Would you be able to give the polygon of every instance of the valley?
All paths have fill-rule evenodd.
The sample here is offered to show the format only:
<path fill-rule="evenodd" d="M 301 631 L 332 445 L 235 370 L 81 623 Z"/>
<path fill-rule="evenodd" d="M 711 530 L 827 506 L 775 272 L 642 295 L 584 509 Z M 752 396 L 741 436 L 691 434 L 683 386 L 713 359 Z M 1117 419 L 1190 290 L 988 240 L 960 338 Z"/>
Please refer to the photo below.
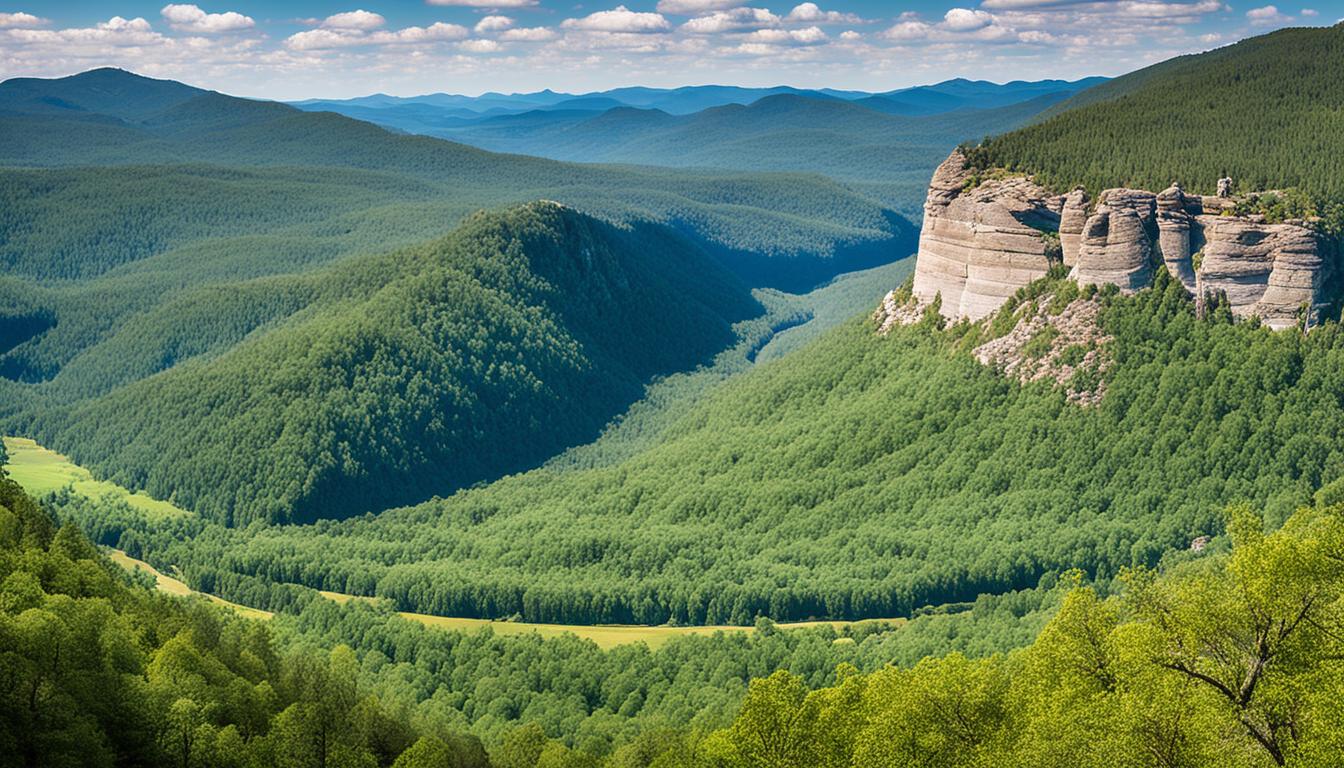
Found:
<path fill-rule="evenodd" d="M 863 60 L 866 88 L 589 84 L 573 59 L 565 88 L 352 98 L 251 99 L 120 68 L 121 58 L 0 83 L 0 653 L 0 767 L 149 765 L 188 768 L 808 768 L 1048 766 L 1330 767 L 1344 748 L 1344 267 L 1342 24 L 1261 29 L 1263 13 L 1206 44 L 1150 45 L 1136 70 L 1112 47 L 1101 78 L 1072 57 L 1001 58 L 994 66 L 1071 76 L 997 83 L 960 77 L 892 89 L 890 63 Z M 501 82 L 515 82 L 518 45 L 612 56 L 702 55 L 723 34 L 740 57 L 866 55 L 882 47 L 939 73 L 938 51 L 1030 46 L 1082 46 L 1028 27 L 1039 17 L 1113 13 L 1101 4 L 947 10 L 941 21 L 905 13 L 879 34 L 862 17 L 803 3 L 788 13 L 650 2 L 524 28 L 515 17 L 555 10 L 544 0 L 510 9 L 434 4 L 393 19 L 363 9 L 281 21 L 170 4 L 155 36 L 202 48 L 220 39 L 263 52 L 255 68 L 375 61 L 374 49 L 494 56 Z M 123 17 L 87 36 L 47 33 L 58 20 L 0 13 L 0 46 L 150 33 Z"/>
<path fill-rule="evenodd" d="M 68 488 L 71 495 L 88 503 L 114 499 L 146 513 L 161 516 L 183 516 L 191 513 L 141 493 L 132 493 L 112 483 L 93 480 L 87 470 L 28 439 L 6 437 L 3 442 L 9 460 L 4 466 L 6 474 L 33 497 L 42 497 Z M 502 635 L 535 634 L 545 639 L 571 635 L 591 641 L 604 650 L 623 644 L 641 643 L 654 651 L 673 638 L 689 635 L 711 635 L 722 632 L 750 632 L 753 628 L 727 625 L 702 626 L 562 625 L 439 616 L 409 612 L 397 612 L 398 616 L 432 628 L 469 632 L 488 628 L 492 633 Z M 270 619 L 273 613 L 227 601 L 213 595 L 192 590 L 186 583 L 116 549 L 109 549 L 108 556 L 113 563 L 129 572 L 142 571 L 153 577 L 156 589 L 177 596 L 201 595 L 213 602 L 231 609 L 247 619 Z M 782 630 L 826 625 L 841 630 L 850 622 L 794 622 L 774 625 Z M 354 600 L 372 600 L 336 592 L 319 591 L 322 597 L 341 604 Z M 873 621 L 898 627 L 905 619 Z"/>

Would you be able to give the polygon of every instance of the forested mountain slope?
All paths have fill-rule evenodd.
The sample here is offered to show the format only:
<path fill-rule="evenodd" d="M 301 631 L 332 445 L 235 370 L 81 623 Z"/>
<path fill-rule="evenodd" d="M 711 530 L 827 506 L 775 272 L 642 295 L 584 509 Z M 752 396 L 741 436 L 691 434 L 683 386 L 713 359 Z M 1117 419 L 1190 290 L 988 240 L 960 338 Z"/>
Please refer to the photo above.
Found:
<path fill-rule="evenodd" d="M 1100 319 L 1112 363 L 1099 407 L 1080 408 L 1047 380 L 1023 386 L 969 355 L 990 326 L 931 327 L 932 321 L 879 336 L 870 321 L 854 322 L 785 357 L 728 381 L 644 451 L 597 465 L 542 469 L 442 500 L 331 525 L 244 531 L 128 520 L 107 532 L 110 541 L 135 541 L 152 562 L 179 565 L 199 583 L 226 585 L 242 576 L 391 598 L 403 609 L 458 616 L 522 616 L 529 620 L 574 623 L 751 622 L 758 614 L 780 619 L 898 616 L 917 608 L 1030 585 L 1046 572 L 1075 566 L 1104 576 L 1157 558 L 1219 528 L 1222 505 L 1243 498 L 1263 505 L 1272 524 L 1344 473 L 1344 412 L 1335 393 L 1344 347 L 1334 323 L 1303 335 L 1271 331 L 1218 312 L 1200 320 L 1185 289 L 1162 273 L 1156 288 L 1131 296 L 1107 295 Z"/>
<path fill-rule="evenodd" d="M 1124 594 L 1104 600 L 1090 588 L 1074 588 L 1032 647 L 1007 655 L 975 660 L 958 654 L 926 659 L 912 668 L 889 667 L 872 675 L 849 674 L 830 687 L 814 691 L 787 670 L 753 682 L 732 726 L 706 737 L 664 740 L 653 765 L 824 767 L 918 765 L 948 768 L 1013 765 L 1102 766 L 1331 766 L 1338 761 L 1344 717 L 1337 691 L 1343 680 L 1337 658 L 1344 649 L 1338 630 L 1344 614 L 1344 513 L 1335 506 L 1301 508 L 1279 529 L 1268 534 L 1259 515 L 1245 506 L 1229 510 L 1232 551 L 1175 565 L 1162 574 L 1141 570 L 1127 575 Z"/>
<path fill-rule="evenodd" d="M 372 510 L 423 498 L 524 468 L 588 438 L 639 395 L 650 377 L 695 367 L 733 339 L 731 325 L 763 311 L 740 282 L 685 238 L 655 225 L 617 228 L 552 203 L 538 203 L 508 212 L 476 216 L 447 238 L 380 257 L 352 259 L 320 272 L 222 285 L 164 306 L 73 364 L 71 376 L 105 377 L 107 394 L 82 402 L 46 401 L 32 415 L 30 429 L 119 482 L 174 501 L 208 518 L 242 526 L 253 520 L 304 521 Z M 224 347 L 151 376 L 164 359 L 189 356 Z"/>
<path fill-rule="evenodd" d="M 1052 583 L 1022 594 L 979 601 L 974 612 L 925 616 L 899 627 L 884 623 L 779 631 L 766 621 L 755 631 L 676 638 L 655 652 L 639 643 L 606 651 L 578 638 L 436 630 L 394 615 L 387 605 L 353 601 L 341 605 L 303 589 L 300 601 L 262 623 L 206 601 L 155 595 L 145 574 L 130 578 L 97 552 L 71 524 L 58 529 L 44 504 L 53 502 L 62 519 L 90 523 L 117 511 L 109 500 L 46 498 L 42 507 L 27 498 L 0 470 L 0 650 L 11 685 L 0 691 L 0 766 L 138 766 L 303 767 L 322 763 L 411 767 L 530 768 L 541 765 L 629 768 L 672 733 L 727 726 L 751 679 L 785 667 L 814 687 L 837 683 L 836 667 L 872 672 L 895 660 L 911 664 L 935 648 L 952 647 L 974 656 L 1022 646 L 1050 615 L 1062 591 Z"/>
<path fill-rule="evenodd" d="M 999 167 L 1034 173 L 1039 180 L 1063 192 L 1080 183 L 1093 190 L 1124 186 L 1158 190 L 1176 181 L 1190 190 L 1212 193 L 1219 178 L 1230 175 L 1242 191 L 1295 188 L 1313 197 L 1325 208 L 1344 202 L 1344 82 L 1337 76 L 1344 57 L 1344 24 L 1326 28 L 1285 29 L 1201 54 L 1179 57 L 1108 82 L 1055 106 L 1056 116 L 1030 127 L 991 139 L 971 154 L 972 162 L 984 168 Z"/>
<path fill-rule="evenodd" d="M 295 205 L 247 205 L 236 217 L 224 206 L 164 215 L 168 188 L 156 183 L 134 194 L 99 196 L 96 190 L 141 185 L 148 164 L 193 177 L 190 186 L 232 187 L 235 177 L 254 173 L 293 174 L 296 166 L 314 169 L 314 179 L 324 181 L 345 168 L 347 189 L 315 196 L 317 205 L 329 211 L 393 186 L 398 194 L 383 204 L 406 202 L 402 190 L 419 185 L 414 202 L 449 216 L 438 224 L 440 233 L 472 209 L 548 198 L 609 218 L 660 220 L 692 233 L 752 284 L 807 288 L 845 270 L 882 264 L 912 245 L 912 227 L 884 205 L 818 177 L 600 168 L 496 154 L 437 139 L 395 135 L 375 126 L 329 113 L 307 113 L 286 105 L 235 98 L 111 70 L 97 70 L 58 80 L 20 80 L 0 85 L 0 126 L 8 140 L 0 144 L 0 165 L 30 167 L 109 166 L 95 171 L 7 171 L 3 175 L 5 253 L 0 253 L 0 264 L 14 263 L 35 247 L 59 251 L 65 243 L 32 242 L 33 233 L 56 233 L 43 210 L 79 201 L 120 208 L 111 219 L 90 216 L 71 236 L 93 227 L 134 229 L 150 221 L 140 241 L 155 237 L 163 226 L 208 229 L 231 224 L 221 235 L 249 231 L 249 213 L 266 216 L 270 224 L 312 222 L 319 211 Z M 297 173 L 281 186 L 272 178 L 263 194 L 285 194 L 308 178 Z M 405 210 L 365 208 L 366 215 L 395 218 Z M 154 253 L 181 240 L 144 243 Z M 115 87 L 125 98 L 95 97 Z M 350 179 L 361 173 L 379 174 L 381 179 Z M 218 200 L 214 191 L 199 199 Z M 94 269 L 108 266 L 96 258 Z"/>

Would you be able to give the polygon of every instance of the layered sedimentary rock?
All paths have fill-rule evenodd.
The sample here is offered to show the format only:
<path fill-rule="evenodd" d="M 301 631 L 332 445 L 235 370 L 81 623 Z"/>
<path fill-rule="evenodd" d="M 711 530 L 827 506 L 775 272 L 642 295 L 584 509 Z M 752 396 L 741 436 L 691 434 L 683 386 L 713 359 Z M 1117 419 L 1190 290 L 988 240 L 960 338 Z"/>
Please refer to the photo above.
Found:
<path fill-rule="evenodd" d="M 1257 315 L 1268 325 L 1275 328 L 1292 327 L 1305 312 L 1309 319 L 1327 303 L 1325 292 L 1328 268 L 1319 237 L 1314 231 L 1298 224 L 1268 224 L 1249 218 L 1205 215 L 1198 218 L 1205 242 L 1197 278 L 1198 295 L 1225 294 L 1234 314 L 1241 316 Z"/>
<path fill-rule="evenodd" d="M 1195 217 L 1202 213 L 1202 199 L 1197 196 L 1187 196 L 1178 185 L 1173 185 L 1156 196 L 1157 220 L 1159 234 L 1158 247 L 1167 269 L 1189 292 L 1197 292 L 1196 278 L 1191 256 L 1203 246 L 1198 237 L 1203 232 L 1196 227 Z"/>
<path fill-rule="evenodd" d="M 1331 263 L 1325 256 L 1326 242 L 1303 221 L 1267 224 L 1262 216 L 1236 216 L 1239 198 L 1190 195 L 1175 184 L 1159 193 L 1122 188 L 1103 190 L 1093 203 L 1081 187 L 1063 196 L 1052 196 L 1027 177 L 976 179 L 956 151 L 937 169 L 927 199 L 913 289 L 915 299 L 926 305 L 941 296 L 941 312 L 949 318 L 980 318 L 995 310 L 1019 288 L 1044 275 L 1051 265 L 1051 238 L 1057 234 L 1062 260 L 1079 284 L 1112 284 L 1127 292 L 1147 287 L 1160 264 L 1196 297 L 1223 296 L 1236 317 L 1258 316 L 1272 328 L 1290 327 L 1303 318 L 1310 324 L 1326 305 Z"/>
<path fill-rule="evenodd" d="M 1050 267 L 1043 231 L 1057 231 L 1059 216 L 1049 207 L 1047 191 L 1025 178 L 990 180 L 973 186 L 961 152 L 955 151 L 935 172 L 926 200 L 914 286 L 914 295 L 928 302 L 941 295 L 941 312 L 950 317 L 968 317 L 977 319 L 992 312 L 1023 285 L 1044 276 Z"/>
<path fill-rule="evenodd" d="M 1087 220 L 1089 200 L 1085 190 L 1080 187 L 1063 197 L 1059 233 L 1064 265 L 1072 267 L 1076 265 L 1082 238 L 1082 233 Z"/>
<path fill-rule="evenodd" d="M 1151 231 L 1156 229 L 1155 195 L 1140 190 L 1114 189 L 1103 191 L 1095 210 L 1086 220 L 1071 276 L 1081 284 L 1114 284 L 1127 291 L 1136 290 L 1151 283 L 1153 266 L 1153 252 Z"/>

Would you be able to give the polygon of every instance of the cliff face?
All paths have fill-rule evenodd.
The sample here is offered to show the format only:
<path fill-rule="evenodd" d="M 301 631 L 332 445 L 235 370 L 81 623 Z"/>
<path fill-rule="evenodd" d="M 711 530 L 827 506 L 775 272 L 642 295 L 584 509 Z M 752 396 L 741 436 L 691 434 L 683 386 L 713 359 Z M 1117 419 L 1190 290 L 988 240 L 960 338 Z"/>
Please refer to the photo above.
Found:
<path fill-rule="evenodd" d="M 1149 286 L 1160 263 L 1196 297 L 1224 294 L 1235 317 L 1257 316 L 1275 329 L 1294 326 L 1304 309 L 1312 322 L 1330 300 L 1325 294 L 1331 266 L 1320 237 L 1302 222 L 1267 224 L 1261 216 L 1232 216 L 1236 198 L 1188 195 L 1175 185 L 1159 193 L 1125 188 L 1102 190 L 1094 204 L 1084 189 L 1055 197 L 1026 177 L 975 180 L 957 150 L 935 172 L 927 198 L 913 289 L 914 296 L 925 305 L 941 295 L 941 311 L 946 317 L 978 319 L 994 311 L 1019 288 L 1045 275 L 1055 257 L 1071 268 L 1070 276 L 1081 284 L 1113 284 L 1127 292 Z"/>
<path fill-rule="evenodd" d="M 1042 228 L 1058 230 L 1059 215 L 1047 206 L 1047 191 L 1024 178 L 992 180 L 967 189 L 971 174 L 964 169 L 964 158 L 958 150 L 935 171 L 926 200 L 914 284 L 914 295 L 929 301 L 941 293 L 943 314 L 952 317 L 980 318 L 995 310 L 1021 286 L 1044 276 L 1050 267 Z"/>

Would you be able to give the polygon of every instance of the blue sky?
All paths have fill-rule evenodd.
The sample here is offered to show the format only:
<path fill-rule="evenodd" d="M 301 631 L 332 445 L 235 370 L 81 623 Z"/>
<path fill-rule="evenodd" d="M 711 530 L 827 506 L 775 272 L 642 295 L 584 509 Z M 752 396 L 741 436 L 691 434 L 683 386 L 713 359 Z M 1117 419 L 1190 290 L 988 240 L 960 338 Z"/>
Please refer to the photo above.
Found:
<path fill-rule="evenodd" d="M 230 0 L 169 4 L 129 0 L 0 0 L 0 77 L 64 75 L 98 66 L 115 66 L 244 95 L 273 98 L 344 97 L 381 91 L 403 95 L 440 91 L 467 93 L 552 89 L 578 92 L 635 84 L 661 86 L 711 83 L 851 88 L 877 91 L 957 77 L 1005 80 L 1115 75 L 1182 53 L 1205 50 L 1284 26 L 1334 24 L 1344 15 L 1344 0 L 1293 0 L 1287 3 L 1227 0 L 831 0 L 773 2 L 733 0 L 308 0 L 289 2 Z"/>

